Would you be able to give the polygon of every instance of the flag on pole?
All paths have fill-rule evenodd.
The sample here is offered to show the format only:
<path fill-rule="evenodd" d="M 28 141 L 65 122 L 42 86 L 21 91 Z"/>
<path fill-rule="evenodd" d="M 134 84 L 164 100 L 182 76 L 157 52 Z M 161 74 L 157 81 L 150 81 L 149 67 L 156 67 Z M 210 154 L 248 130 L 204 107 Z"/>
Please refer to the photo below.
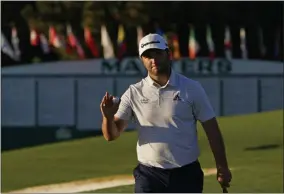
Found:
<path fill-rule="evenodd" d="M 76 46 L 78 55 L 80 58 L 81 59 L 85 59 L 85 54 L 83 49 L 79 41 L 77 41 L 77 48 Z"/>
<path fill-rule="evenodd" d="M 96 44 L 95 45 L 95 41 L 93 37 L 92 38 L 92 34 L 89 27 L 85 27 L 84 30 L 84 35 L 85 41 L 93 56 L 95 57 L 99 57 L 99 51 Z"/>
<path fill-rule="evenodd" d="M 105 25 L 102 25 L 101 28 L 101 44 L 103 47 L 104 58 L 108 59 L 111 58 L 115 58 L 114 49 L 113 45 L 109 36 Z"/>
<path fill-rule="evenodd" d="M 67 39 L 69 44 L 72 48 L 76 48 L 77 44 L 77 41 L 75 36 L 72 31 L 72 29 L 70 25 L 67 25 L 66 29 L 67 33 Z"/>
<path fill-rule="evenodd" d="M 56 48 L 58 48 L 62 46 L 62 42 L 61 42 L 59 37 L 56 32 L 55 28 L 52 26 L 50 26 L 49 29 L 49 40 L 50 44 Z"/>
<path fill-rule="evenodd" d="M 138 50 L 139 48 L 139 43 L 140 41 L 143 37 L 143 30 L 141 26 L 137 26 L 137 40 Z"/>
<path fill-rule="evenodd" d="M 37 33 L 35 29 L 31 29 L 30 32 L 30 44 L 33 46 L 37 46 L 39 42 L 39 38 Z"/>
<path fill-rule="evenodd" d="M 4 34 L 3 33 L 2 31 L 1 33 L 1 51 L 5 54 L 7 55 L 12 59 L 16 61 L 15 55 L 14 51 L 13 51 L 11 46 L 7 40 Z"/>
<path fill-rule="evenodd" d="M 19 40 L 16 27 L 13 27 L 12 30 L 11 42 L 12 42 L 15 54 L 15 58 L 18 62 L 20 60 L 21 56 L 21 52 L 19 48 Z"/>
<path fill-rule="evenodd" d="M 190 59 L 195 59 L 198 51 L 199 50 L 199 46 L 197 41 L 196 40 L 195 35 L 195 31 L 193 26 L 190 26 L 189 40 L 188 45 L 189 51 L 189 55 Z"/>
<path fill-rule="evenodd" d="M 80 43 L 74 34 L 72 30 L 72 29 L 71 25 L 67 25 L 67 36 L 68 42 L 71 47 L 76 49 L 77 51 L 77 53 L 80 59 L 84 59 L 85 58 L 85 54 Z"/>
<path fill-rule="evenodd" d="M 40 35 L 40 41 L 42 50 L 44 54 L 48 54 L 50 51 L 49 45 L 48 41 L 46 37 L 42 32 Z"/>
<path fill-rule="evenodd" d="M 172 39 L 173 54 L 173 59 L 180 59 L 181 56 L 179 46 L 179 42 L 177 34 L 174 33 Z"/>
<path fill-rule="evenodd" d="M 161 28 L 157 25 L 156 29 L 156 33 L 162 36 L 166 41 L 167 42 L 168 41 L 168 37 L 167 36 Z"/>
<path fill-rule="evenodd" d="M 248 57 L 248 55 L 246 45 L 246 33 L 245 28 L 241 28 L 240 31 L 240 46 L 242 54 L 242 58 L 245 59 L 249 58 Z"/>
<path fill-rule="evenodd" d="M 125 40 L 125 33 L 124 29 L 122 25 L 119 25 L 118 32 L 117 42 L 118 48 L 118 58 L 121 59 L 123 57 L 127 50 L 127 46 Z"/>
<path fill-rule="evenodd" d="M 225 29 L 224 45 L 225 54 L 225 58 L 229 60 L 233 59 L 232 58 L 232 47 L 231 36 L 229 27 L 227 26 Z"/>
<path fill-rule="evenodd" d="M 215 57 L 215 53 L 214 42 L 212 36 L 211 29 L 209 25 L 207 25 L 206 36 L 207 46 L 208 44 L 209 57 L 210 59 L 214 59 Z"/>
<path fill-rule="evenodd" d="M 266 53 L 266 47 L 264 43 L 263 32 L 262 28 L 260 27 L 259 26 L 258 31 L 259 46 L 260 51 L 260 55 L 261 57 L 265 57 Z"/>

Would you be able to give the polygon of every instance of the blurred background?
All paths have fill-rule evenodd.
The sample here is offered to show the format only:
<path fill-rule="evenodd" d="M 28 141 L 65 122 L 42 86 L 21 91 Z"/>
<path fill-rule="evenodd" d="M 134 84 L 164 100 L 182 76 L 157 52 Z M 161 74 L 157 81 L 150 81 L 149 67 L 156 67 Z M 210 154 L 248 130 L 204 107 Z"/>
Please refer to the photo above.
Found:
<path fill-rule="evenodd" d="M 234 181 L 230 192 L 283 192 L 283 18 L 283 2 L 257 2 L 237 1 L 233 2 L 193 1 L 162 2 L 116 1 L 17 1 L 1 1 L 1 110 L 2 192 L 29 187 L 91 178 L 125 174 L 131 174 L 136 162 L 135 148 L 137 137 L 134 124 L 130 124 L 125 134 L 115 142 L 106 142 L 101 135 L 101 116 L 99 104 L 106 91 L 120 97 L 130 85 L 139 81 L 147 74 L 138 56 L 138 42 L 145 34 L 158 33 L 167 40 L 173 55 L 173 69 L 201 83 L 207 93 L 220 122 L 226 142 L 230 164 L 234 169 Z M 211 168 L 215 166 L 204 132 L 200 133 L 201 161 L 204 168 Z M 220 192 L 219 186 L 213 177 L 205 179 L 205 192 Z M 133 192 L 132 185 L 108 190 L 100 190 L 100 192 Z M 79 192 L 90 191 L 90 189 L 77 190 L 69 185 L 67 192 L 75 190 Z M 50 187 L 55 194 L 61 191 L 55 187 Z M 29 192 L 45 192 L 46 190 L 33 190 Z"/>
<path fill-rule="evenodd" d="M 57 2 L 35 1 L 14 2 L 3 1 L 2 6 L 2 21 L 1 30 L 7 44 L 15 44 L 17 55 L 13 56 L 8 54 L 2 56 L 2 66 L 9 66 L 19 64 L 27 64 L 35 62 L 44 62 L 48 61 L 89 59 L 105 57 L 118 57 L 137 56 L 137 38 L 142 34 L 147 34 L 151 32 L 157 32 L 164 35 L 169 39 L 170 43 L 178 42 L 173 46 L 173 50 L 180 49 L 174 58 L 185 57 L 189 56 L 189 38 L 199 43 L 196 51 L 196 56 L 208 56 L 211 50 L 216 57 L 227 57 L 223 47 L 229 47 L 234 58 L 262 59 L 282 61 L 283 57 L 283 11 L 283 2 L 210 2 L 206 1 L 200 2 L 129 2 L 125 1 L 109 2 L 89 2 L 63 1 Z M 104 46 L 102 42 L 104 34 L 110 37 L 113 52 L 113 56 L 104 54 Z M 211 38 L 215 49 L 209 49 Z"/>

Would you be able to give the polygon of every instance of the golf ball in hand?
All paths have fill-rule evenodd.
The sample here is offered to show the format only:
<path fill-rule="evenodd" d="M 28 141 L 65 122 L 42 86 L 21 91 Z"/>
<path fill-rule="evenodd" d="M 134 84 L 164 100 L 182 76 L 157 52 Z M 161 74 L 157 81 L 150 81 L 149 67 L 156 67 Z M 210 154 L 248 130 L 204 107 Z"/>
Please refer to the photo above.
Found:
<path fill-rule="evenodd" d="M 119 97 L 114 97 L 113 100 L 114 105 L 115 104 L 119 103 L 119 99 L 120 101 Z"/>

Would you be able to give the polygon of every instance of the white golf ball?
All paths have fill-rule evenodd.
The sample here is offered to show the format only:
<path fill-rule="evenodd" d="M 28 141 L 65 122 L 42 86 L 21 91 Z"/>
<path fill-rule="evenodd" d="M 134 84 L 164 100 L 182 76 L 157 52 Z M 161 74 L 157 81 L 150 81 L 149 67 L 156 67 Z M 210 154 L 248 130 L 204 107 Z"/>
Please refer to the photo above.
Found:
<path fill-rule="evenodd" d="M 119 97 L 114 97 L 113 99 L 113 103 L 116 103 L 114 104 L 119 103 L 119 99 L 120 101 Z"/>

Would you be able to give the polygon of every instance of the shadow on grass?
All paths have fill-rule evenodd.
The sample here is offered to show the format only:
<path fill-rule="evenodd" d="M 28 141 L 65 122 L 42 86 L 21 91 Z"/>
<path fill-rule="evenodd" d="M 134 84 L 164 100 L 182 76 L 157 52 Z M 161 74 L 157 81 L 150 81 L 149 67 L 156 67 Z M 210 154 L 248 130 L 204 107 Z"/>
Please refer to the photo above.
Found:
<path fill-rule="evenodd" d="M 267 145 L 262 145 L 258 146 L 250 147 L 245 148 L 245 151 L 253 151 L 262 150 L 275 149 L 281 146 L 278 144 L 265 144 Z"/>

